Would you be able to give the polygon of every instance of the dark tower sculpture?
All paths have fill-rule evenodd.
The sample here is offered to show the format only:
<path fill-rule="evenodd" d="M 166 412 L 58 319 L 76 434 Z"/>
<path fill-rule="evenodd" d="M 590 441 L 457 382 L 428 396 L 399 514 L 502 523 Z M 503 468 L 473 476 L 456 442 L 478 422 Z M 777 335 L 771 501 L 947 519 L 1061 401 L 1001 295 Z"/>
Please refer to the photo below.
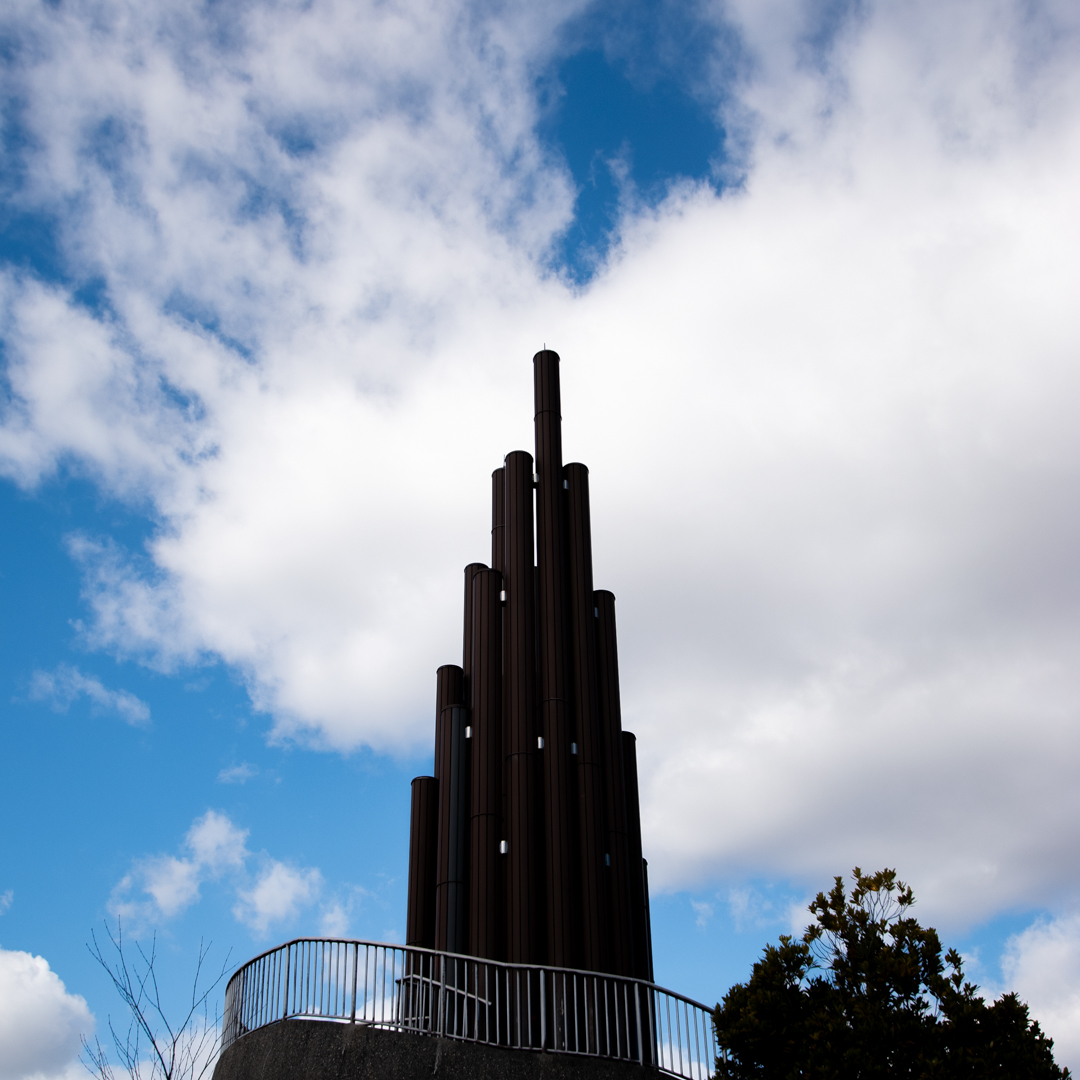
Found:
<path fill-rule="evenodd" d="M 510 452 L 492 475 L 492 567 L 471 563 L 465 570 L 463 667 L 443 666 L 437 676 L 435 776 L 414 779 L 408 891 L 407 944 L 519 963 L 543 964 L 653 979 L 646 864 L 642 854 L 634 735 L 622 731 L 613 593 L 593 588 L 588 471 L 583 464 L 562 462 L 559 356 L 547 349 L 534 356 L 535 458 L 524 451 Z"/>

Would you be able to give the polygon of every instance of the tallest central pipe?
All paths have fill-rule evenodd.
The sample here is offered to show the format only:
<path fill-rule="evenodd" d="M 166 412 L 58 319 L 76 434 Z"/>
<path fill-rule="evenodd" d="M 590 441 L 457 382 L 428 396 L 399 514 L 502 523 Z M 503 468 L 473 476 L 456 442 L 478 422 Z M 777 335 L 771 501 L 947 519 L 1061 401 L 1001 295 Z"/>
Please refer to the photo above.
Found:
<path fill-rule="evenodd" d="M 545 815 L 545 866 L 548 962 L 559 967 L 576 966 L 575 932 L 573 824 L 571 820 L 573 769 L 572 667 L 568 653 L 567 566 L 565 535 L 561 433 L 561 410 L 558 353 L 545 349 L 534 356 L 537 542 L 537 591 L 540 727 L 543 739 L 542 761 Z"/>

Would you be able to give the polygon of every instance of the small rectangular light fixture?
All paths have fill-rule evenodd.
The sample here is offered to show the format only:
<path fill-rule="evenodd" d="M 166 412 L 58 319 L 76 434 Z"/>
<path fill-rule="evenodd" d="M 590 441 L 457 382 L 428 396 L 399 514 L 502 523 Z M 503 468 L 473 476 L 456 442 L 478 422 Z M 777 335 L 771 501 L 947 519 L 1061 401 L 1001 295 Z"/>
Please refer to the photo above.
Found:
<path fill-rule="evenodd" d="M 576 756 L 577 752 L 577 746 L 576 742 L 571 742 L 571 754 Z"/>
<path fill-rule="evenodd" d="M 605 865 L 610 867 L 611 863 L 610 858 L 610 854 L 605 852 Z"/>
<path fill-rule="evenodd" d="M 507 840 L 501 840 L 499 848 L 499 853 L 503 855 L 507 854 L 509 846 Z"/>
<path fill-rule="evenodd" d="M 537 736 L 537 748 L 542 750 L 544 747 L 544 740 L 543 736 Z"/>
<path fill-rule="evenodd" d="M 598 607 L 594 607 L 594 617 L 598 618 L 599 614 L 599 612 Z"/>
<path fill-rule="evenodd" d="M 505 604 L 507 597 L 506 590 L 500 590 L 500 601 Z"/>
<path fill-rule="evenodd" d="M 534 472 L 533 477 L 533 482 L 534 486 L 538 486 L 539 482 L 539 474 L 536 472 Z"/>
<path fill-rule="evenodd" d="M 465 731 L 465 739 L 471 739 L 471 726 L 466 726 Z"/>
<path fill-rule="evenodd" d="M 563 487 L 567 490 L 569 489 L 569 483 L 568 479 L 564 479 Z"/>

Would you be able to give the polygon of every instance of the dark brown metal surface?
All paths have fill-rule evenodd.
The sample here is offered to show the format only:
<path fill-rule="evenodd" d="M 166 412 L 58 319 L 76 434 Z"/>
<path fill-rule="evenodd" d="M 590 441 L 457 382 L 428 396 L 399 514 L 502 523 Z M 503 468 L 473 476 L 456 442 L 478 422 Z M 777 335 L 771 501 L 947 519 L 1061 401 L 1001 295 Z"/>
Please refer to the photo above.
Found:
<path fill-rule="evenodd" d="M 588 470 L 579 463 L 562 464 L 559 356 L 546 348 L 534 357 L 536 458 L 521 450 L 509 454 L 492 474 L 491 570 L 479 562 L 465 567 L 462 667 L 439 668 L 434 778 L 418 778 L 414 787 L 407 930 L 410 943 L 431 942 L 438 949 L 527 964 L 546 964 L 652 978 L 647 866 L 642 857 L 635 739 L 622 731 L 614 595 L 593 588 Z"/>
<path fill-rule="evenodd" d="M 506 858 L 506 898 L 507 960 L 516 963 L 539 963 L 546 958 L 543 931 L 542 855 L 543 825 L 537 741 L 536 652 L 536 621 L 533 516 L 533 458 L 525 450 L 508 453 L 504 462 L 505 500 L 505 533 L 504 680 L 505 830 L 509 848 Z"/>
<path fill-rule="evenodd" d="M 468 712 L 461 699 L 464 693 L 463 670 L 451 664 L 438 669 L 437 696 L 440 707 L 435 772 L 438 779 L 438 847 L 436 865 L 435 906 L 435 948 L 457 952 L 467 948 L 467 881 L 469 777 L 466 731 Z"/>
<path fill-rule="evenodd" d="M 502 575 L 502 592 L 503 608 L 501 654 L 503 667 L 500 745 L 502 758 L 499 763 L 500 804 L 499 809 L 501 827 L 499 840 L 505 839 L 509 812 L 509 784 L 505 762 L 505 750 L 508 740 L 506 728 L 507 716 L 505 699 L 506 691 L 506 642 L 505 597 L 506 580 L 505 575 L 505 468 L 501 467 L 492 471 L 492 518 L 491 541 L 491 567 Z M 499 955 L 505 958 L 506 948 L 505 936 L 506 932 L 507 861 L 504 856 L 499 863 L 499 894 L 502 907 L 499 920 Z"/>
<path fill-rule="evenodd" d="M 469 563 L 464 570 L 464 590 L 463 647 L 464 697 L 465 704 L 471 708 L 472 700 L 471 684 L 473 639 L 472 624 L 472 580 L 475 573 L 489 568 L 483 563 Z"/>
<path fill-rule="evenodd" d="M 605 820 L 607 831 L 606 853 L 610 861 L 607 877 L 612 969 L 616 974 L 634 976 L 633 931 L 626 798 L 623 768 L 623 753 L 614 593 L 606 590 L 598 590 L 593 593 L 596 628 L 597 680 L 605 799 Z"/>
<path fill-rule="evenodd" d="M 483 570 L 473 574 L 471 599 L 473 614 L 471 749 L 471 788 L 469 922 L 469 953 L 488 959 L 501 959 L 502 934 L 501 887 L 502 868 L 499 847 L 501 839 L 502 717 L 502 619 L 501 604 L 502 576 L 497 570 Z"/>
<path fill-rule="evenodd" d="M 608 933 L 605 856 L 606 850 L 603 804 L 603 757 L 598 714 L 596 664 L 596 624 L 593 584 L 588 469 L 581 463 L 570 463 L 563 468 L 567 533 L 567 566 L 570 652 L 572 660 L 577 754 L 573 755 L 576 772 L 578 800 L 578 843 L 580 898 L 581 965 L 590 971 L 613 971 Z"/>
<path fill-rule="evenodd" d="M 544 784 L 545 828 L 545 870 L 548 962 L 559 967 L 577 966 L 575 884 L 576 870 L 572 826 L 576 787 L 572 771 L 571 744 L 574 740 L 570 660 L 567 640 L 565 520 L 562 478 L 561 419 L 558 353 L 545 349 L 534 356 L 536 502 L 537 534 L 537 584 L 540 729 L 546 744 L 542 754 Z"/>
<path fill-rule="evenodd" d="M 505 576 L 505 490 L 504 467 L 492 471 L 492 493 L 491 568 L 497 570 Z"/>
<path fill-rule="evenodd" d="M 642 852 L 635 736 L 629 732 L 622 732 L 623 766 L 626 797 L 632 914 L 633 922 L 635 977 L 652 980 L 652 962 L 648 910 L 648 896 Z"/>
<path fill-rule="evenodd" d="M 443 756 L 442 750 L 444 726 L 442 719 L 444 709 L 450 704 L 465 704 L 463 669 L 456 665 L 442 665 L 437 672 L 436 734 L 435 739 L 434 773 L 436 779 L 441 779 Z M 449 724 L 449 714 L 446 714 L 446 724 Z"/>
<path fill-rule="evenodd" d="M 420 776 L 412 780 L 406 944 L 430 948 L 435 948 L 437 850 L 438 846 L 438 782 L 434 776 Z"/>
<path fill-rule="evenodd" d="M 464 685 L 464 672 L 460 666 L 447 664 L 440 667 L 437 671 L 437 712 L 440 713 L 447 705 L 466 704 Z"/>

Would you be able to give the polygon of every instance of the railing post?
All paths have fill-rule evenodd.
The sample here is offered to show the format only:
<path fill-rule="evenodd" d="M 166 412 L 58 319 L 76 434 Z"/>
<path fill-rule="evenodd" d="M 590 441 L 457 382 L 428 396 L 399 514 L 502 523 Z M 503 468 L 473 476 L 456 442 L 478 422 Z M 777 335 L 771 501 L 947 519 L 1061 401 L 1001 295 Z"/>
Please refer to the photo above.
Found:
<path fill-rule="evenodd" d="M 291 954 L 291 945 L 286 946 L 284 989 L 283 996 L 283 1011 L 281 1019 L 286 1019 L 288 1015 L 289 981 Z"/>
<path fill-rule="evenodd" d="M 638 1045 L 638 1050 L 637 1061 L 644 1065 L 642 1020 L 641 1013 L 640 984 L 635 980 L 634 984 L 635 996 L 636 1029 Z"/>
<path fill-rule="evenodd" d="M 440 957 L 440 985 L 438 1019 L 437 1032 L 440 1036 L 444 1035 L 445 1031 L 446 991 L 446 955 Z"/>
<path fill-rule="evenodd" d="M 360 945 L 357 941 L 354 946 L 354 959 L 352 981 L 352 997 L 350 1023 L 355 1025 L 356 1015 L 357 981 L 358 972 L 359 950 Z"/>
<path fill-rule="evenodd" d="M 540 1037 L 540 1049 L 546 1049 L 546 998 L 544 980 L 544 971 L 542 968 L 539 973 L 540 991 L 540 1024 L 541 1028 Z"/>
<path fill-rule="evenodd" d="M 648 1006 L 649 1026 L 650 1064 L 654 1066 L 659 1065 L 656 1059 L 657 1051 L 657 1046 L 655 1026 L 655 995 L 650 985 L 648 992 Z"/>

